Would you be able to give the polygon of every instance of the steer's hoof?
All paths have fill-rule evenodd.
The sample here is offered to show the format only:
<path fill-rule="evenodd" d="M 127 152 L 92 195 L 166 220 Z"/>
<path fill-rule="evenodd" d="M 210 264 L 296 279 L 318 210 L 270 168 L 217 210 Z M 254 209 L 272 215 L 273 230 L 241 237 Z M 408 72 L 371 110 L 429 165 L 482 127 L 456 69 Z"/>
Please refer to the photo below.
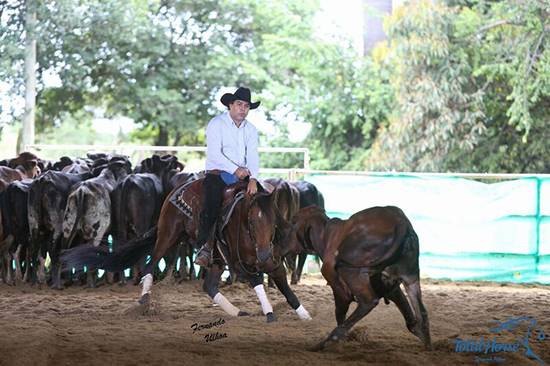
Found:
<path fill-rule="evenodd" d="M 240 317 L 243 316 L 249 316 L 251 315 L 247 312 L 243 311 L 239 311 L 238 315 L 236 315 Z"/>
<path fill-rule="evenodd" d="M 272 312 L 266 314 L 267 322 L 268 323 L 275 322 L 277 319 L 274 313 Z"/>

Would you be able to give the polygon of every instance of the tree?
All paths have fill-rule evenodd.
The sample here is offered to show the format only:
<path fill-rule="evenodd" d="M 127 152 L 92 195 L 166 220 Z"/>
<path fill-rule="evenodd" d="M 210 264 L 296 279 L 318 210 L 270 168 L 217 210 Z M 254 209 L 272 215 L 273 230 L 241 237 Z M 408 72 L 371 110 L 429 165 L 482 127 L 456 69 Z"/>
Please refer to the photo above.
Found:
<path fill-rule="evenodd" d="M 536 172 L 549 171 L 544 158 L 550 150 L 547 123 L 549 94 L 548 83 L 548 50 L 542 44 L 548 30 L 548 12 L 541 1 L 487 3 L 483 1 L 468 4 L 453 2 L 448 6 L 427 1 L 421 1 L 399 9 L 391 17 L 389 31 L 392 48 L 393 68 L 397 71 L 391 78 L 397 94 L 398 110 L 391 118 L 389 126 L 381 130 L 367 161 L 367 167 L 377 169 L 432 171 L 459 170 L 465 171 L 522 172 Z"/>

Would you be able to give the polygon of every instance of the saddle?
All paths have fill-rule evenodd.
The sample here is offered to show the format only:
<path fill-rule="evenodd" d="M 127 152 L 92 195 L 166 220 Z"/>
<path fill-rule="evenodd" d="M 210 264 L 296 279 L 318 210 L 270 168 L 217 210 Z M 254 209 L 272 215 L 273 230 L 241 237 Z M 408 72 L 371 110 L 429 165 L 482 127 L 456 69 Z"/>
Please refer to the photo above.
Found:
<path fill-rule="evenodd" d="M 174 190 L 168 198 L 170 202 L 192 221 L 196 223 L 195 227 L 198 231 L 201 210 L 203 206 L 203 187 L 204 177 L 199 179 L 186 183 Z M 240 181 L 224 188 L 221 214 L 216 223 L 215 235 L 218 243 L 224 244 L 222 247 L 218 244 L 218 248 L 225 260 L 227 257 L 228 246 L 223 234 L 223 231 L 229 220 L 236 206 L 245 196 L 248 182 L 244 181 Z M 258 194 L 271 194 L 275 188 L 267 182 L 258 182 Z"/>
<path fill-rule="evenodd" d="M 196 180 L 186 183 L 176 189 L 170 194 L 169 201 L 187 217 L 192 220 L 198 220 L 203 204 L 203 190 L 202 186 L 205 178 L 201 178 Z M 222 212 L 225 212 L 227 206 L 230 206 L 234 199 L 237 193 L 246 189 L 246 182 L 239 182 L 229 186 L 224 191 L 223 195 Z"/>

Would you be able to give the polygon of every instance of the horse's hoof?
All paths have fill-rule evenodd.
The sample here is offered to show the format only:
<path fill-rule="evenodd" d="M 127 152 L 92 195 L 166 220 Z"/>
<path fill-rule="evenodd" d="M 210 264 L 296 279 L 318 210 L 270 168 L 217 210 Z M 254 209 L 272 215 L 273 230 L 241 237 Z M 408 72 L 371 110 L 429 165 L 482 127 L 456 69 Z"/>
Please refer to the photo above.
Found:
<path fill-rule="evenodd" d="M 267 322 L 268 323 L 275 322 L 277 319 L 274 313 L 272 312 L 266 314 Z"/>
<path fill-rule="evenodd" d="M 247 312 L 243 311 L 239 311 L 238 315 L 236 315 L 240 317 L 243 316 L 249 316 L 251 315 Z"/>
<path fill-rule="evenodd" d="M 138 301 L 138 303 L 142 305 L 147 304 L 150 302 L 150 295 L 151 294 L 147 293 L 142 296 L 141 297 Z"/>

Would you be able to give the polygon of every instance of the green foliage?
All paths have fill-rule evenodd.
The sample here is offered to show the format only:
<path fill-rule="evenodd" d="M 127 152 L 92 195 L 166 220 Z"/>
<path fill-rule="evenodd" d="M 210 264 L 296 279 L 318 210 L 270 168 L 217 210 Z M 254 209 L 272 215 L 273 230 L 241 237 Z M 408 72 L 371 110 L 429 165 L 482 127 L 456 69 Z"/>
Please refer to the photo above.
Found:
<path fill-rule="evenodd" d="M 548 43 L 550 28 L 547 2 L 539 0 L 514 1 L 450 0 L 445 2 L 424 0 L 406 2 L 386 20 L 388 39 L 365 57 L 358 55 L 345 39 L 330 42 L 316 38 L 314 18 L 320 4 L 315 0 L 258 1 L 254 0 L 128 0 L 60 0 L 53 2 L 12 0 L 0 6 L 0 79 L 10 86 L 12 95 L 22 95 L 26 4 L 36 4 L 38 61 L 37 129 L 40 139 L 82 143 L 113 138 L 96 135 L 89 127 L 90 116 L 84 106 L 105 108 L 108 116 L 124 115 L 134 119 L 141 128 L 126 138 L 141 144 L 179 145 L 203 144 L 205 123 L 222 109 L 216 97 L 220 87 L 242 85 L 250 86 L 262 103 L 262 109 L 277 128 L 274 138 L 262 137 L 261 145 L 284 146 L 306 146 L 311 149 L 312 167 L 322 169 L 361 169 L 423 171 L 528 172 L 550 172 L 550 59 Z M 262 155 L 265 167 L 297 167 L 303 165 L 300 155 Z M 289 141 L 288 122 L 295 120 L 312 124 L 308 138 L 298 144 Z M 60 76 L 61 86 L 46 88 L 44 75 L 51 72 Z M 73 136 L 70 127 L 81 133 Z"/>
<path fill-rule="evenodd" d="M 448 155 L 453 150 L 469 150 L 476 144 L 480 135 L 484 132 L 482 98 L 471 77 L 472 69 L 470 62 L 472 55 L 456 42 L 455 28 L 451 22 L 457 14 L 443 5 L 434 5 L 428 1 L 423 1 L 393 14 L 389 31 L 392 46 L 391 61 L 392 66 L 396 71 L 391 77 L 396 92 L 397 112 L 390 121 L 389 127 L 382 130 L 368 162 L 375 169 L 384 169 L 434 171 L 445 169 Z"/>
<path fill-rule="evenodd" d="M 550 168 L 547 157 L 550 152 L 550 140 L 548 124 L 549 99 L 548 48 L 545 44 L 549 29 L 548 10 L 543 1 L 461 2 L 450 2 L 449 6 L 421 0 L 399 10 L 391 17 L 389 30 L 394 66 L 397 71 L 392 78 L 397 97 L 398 113 L 391 117 L 389 127 L 381 130 L 366 162 L 367 168 L 428 171 L 529 172 L 548 172 Z"/>
<path fill-rule="evenodd" d="M 0 2 L 0 81 L 7 84 L 10 93 L 18 94 L 22 94 L 24 61 L 24 20 L 23 1 L 18 1 Z M 0 112 L 11 115 L 14 120 L 17 116 L 10 102 L 9 111 L 2 111 L 2 104 L 0 104 Z"/>

